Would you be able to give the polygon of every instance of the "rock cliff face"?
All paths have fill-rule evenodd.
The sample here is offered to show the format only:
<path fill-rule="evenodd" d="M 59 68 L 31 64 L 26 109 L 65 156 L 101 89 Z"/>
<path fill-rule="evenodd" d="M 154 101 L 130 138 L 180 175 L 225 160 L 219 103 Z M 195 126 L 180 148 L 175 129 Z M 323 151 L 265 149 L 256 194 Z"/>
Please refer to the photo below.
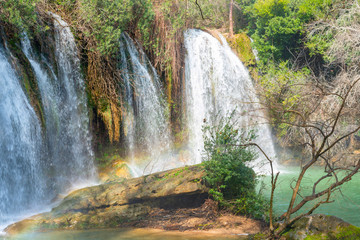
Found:
<path fill-rule="evenodd" d="M 30 218 L 9 226 L 5 231 L 11 234 L 20 233 L 26 231 L 48 229 L 73 229 L 104 228 L 121 226 L 122 223 L 143 218 L 154 208 L 165 209 L 170 209 L 200 207 L 208 196 L 208 190 L 201 180 L 204 174 L 203 169 L 199 166 L 191 166 L 145 176 L 138 178 L 109 183 L 92 187 L 81 189 L 71 193 L 56 207 L 50 212 L 34 216 Z"/>

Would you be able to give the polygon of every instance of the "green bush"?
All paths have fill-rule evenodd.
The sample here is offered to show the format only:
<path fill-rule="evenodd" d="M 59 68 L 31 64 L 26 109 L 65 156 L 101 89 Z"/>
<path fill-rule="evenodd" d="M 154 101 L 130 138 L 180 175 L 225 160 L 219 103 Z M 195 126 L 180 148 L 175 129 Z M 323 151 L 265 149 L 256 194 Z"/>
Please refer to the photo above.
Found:
<path fill-rule="evenodd" d="M 233 116 L 226 118 L 220 118 L 214 126 L 206 125 L 203 127 L 204 145 L 203 165 L 205 169 L 206 175 L 204 179 L 211 188 L 209 192 L 213 199 L 219 202 L 220 207 L 228 209 L 237 214 L 244 214 L 259 218 L 263 215 L 266 210 L 266 204 L 262 197 L 257 194 L 255 190 L 257 182 L 257 177 L 253 169 L 250 168 L 245 164 L 255 159 L 257 155 L 253 149 L 244 147 L 239 145 L 247 143 L 255 139 L 255 131 L 245 131 L 235 128 L 236 122 L 233 122 Z"/>

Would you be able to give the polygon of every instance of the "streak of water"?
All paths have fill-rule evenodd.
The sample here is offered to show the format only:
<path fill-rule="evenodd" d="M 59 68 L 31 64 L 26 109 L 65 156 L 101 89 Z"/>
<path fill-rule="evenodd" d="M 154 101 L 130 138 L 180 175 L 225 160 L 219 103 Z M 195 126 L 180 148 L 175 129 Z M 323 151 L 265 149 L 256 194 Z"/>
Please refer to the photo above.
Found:
<path fill-rule="evenodd" d="M 172 140 L 169 127 L 169 121 L 166 110 L 166 104 L 161 92 L 161 86 L 158 75 L 143 51 L 140 46 L 133 41 L 126 33 L 123 33 L 120 40 L 120 68 L 125 87 L 126 112 L 123 120 L 123 124 L 125 131 L 128 154 L 134 175 L 141 175 L 177 167 L 183 165 L 172 156 L 171 146 L 172 148 Z M 147 156 L 140 162 L 135 160 L 138 155 Z"/>
<path fill-rule="evenodd" d="M 43 159 L 41 154 L 43 149 L 43 143 L 40 123 L 20 83 L 20 80 L 16 74 L 9 61 L 9 56 L 6 49 L 0 45 L 0 144 L 0 226 L 5 224 L 13 219 L 12 215 L 15 215 L 32 208 L 44 202 L 45 191 L 47 183 L 43 167 Z"/>

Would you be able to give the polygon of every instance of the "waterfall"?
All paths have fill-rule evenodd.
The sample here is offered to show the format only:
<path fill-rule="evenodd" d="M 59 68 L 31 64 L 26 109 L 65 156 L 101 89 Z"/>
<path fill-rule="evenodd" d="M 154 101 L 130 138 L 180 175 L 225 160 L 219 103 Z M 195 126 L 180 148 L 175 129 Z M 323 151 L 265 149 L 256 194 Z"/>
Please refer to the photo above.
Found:
<path fill-rule="evenodd" d="M 236 117 L 238 122 L 238 127 L 247 129 L 254 128 L 258 130 L 258 137 L 256 141 L 273 160 L 276 155 L 269 126 L 264 123 L 265 115 L 260 109 L 259 101 L 254 86 L 247 70 L 239 59 L 229 46 L 224 37 L 219 35 L 221 42 L 209 34 L 199 30 L 187 30 L 185 33 L 185 45 L 187 52 L 185 63 L 185 73 L 186 105 L 187 126 L 189 130 L 189 145 L 193 150 L 195 164 L 201 162 L 201 154 L 203 147 L 202 131 L 201 127 L 204 121 L 211 124 L 217 114 L 225 116 L 235 110 Z M 265 161 L 261 155 L 254 165 L 258 168 L 259 163 Z"/>
<path fill-rule="evenodd" d="M 65 28 L 56 33 L 56 60 L 58 64 L 59 77 L 55 74 L 53 69 L 47 59 L 42 56 L 36 56 L 27 37 L 22 40 L 22 45 L 23 51 L 28 59 L 35 74 L 39 88 L 44 109 L 47 151 L 48 165 L 48 171 L 55 173 L 51 176 L 52 182 L 51 189 L 55 192 L 61 192 L 65 188 L 74 187 L 77 185 L 87 185 L 86 182 L 94 179 L 95 175 L 93 160 L 93 153 L 91 147 L 91 140 L 88 127 L 89 123 L 87 112 L 84 84 L 79 71 L 79 62 L 75 53 L 77 52 L 72 37 L 68 31 L 61 35 Z M 64 64 L 65 62 L 73 64 L 68 65 Z M 63 45 L 61 42 L 69 41 Z"/>
<path fill-rule="evenodd" d="M 143 51 L 140 45 L 135 42 L 125 33 L 123 33 L 120 40 L 120 68 L 124 85 L 126 108 L 123 119 L 123 123 L 126 145 L 131 166 L 132 166 L 134 175 L 141 175 L 177 167 L 181 165 L 174 157 L 171 150 L 172 141 L 170 133 L 168 114 L 166 111 L 166 103 L 162 95 L 161 86 L 158 75 Z"/>
<path fill-rule="evenodd" d="M 35 55 L 31 48 L 29 41 L 25 38 L 23 42 L 23 49 L 28 58 L 35 73 L 38 83 L 44 107 L 46 126 L 46 132 L 49 157 L 51 160 L 51 169 L 55 173 L 54 177 L 57 187 L 60 191 L 65 189 L 63 188 L 85 186 L 90 182 L 94 182 L 96 174 L 93 161 L 94 157 L 91 145 L 91 135 L 89 129 L 89 121 L 84 79 L 81 73 L 80 62 L 76 45 L 75 40 L 68 24 L 55 14 L 51 14 L 54 19 L 55 36 L 55 55 L 57 74 L 54 74 L 53 68 L 44 57 L 37 60 Z M 46 65 L 49 69 L 46 71 Z"/>
<path fill-rule="evenodd" d="M 43 159 L 41 155 L 43 146 L 40 123 L 27 97 L 23 91 L 19 78 L 10 64 L 8 51 L 0 44 L 0 137 L 0 230 L 3 225 L 11 221 L 19 214 L 44 203 L 44 196 L 47 183 L 43 169 Z"/>
<path fill-rule="evenodd" d="M 45 122 L 43 132 L 38 118 L 21 86 L 20 81 L 9 62 L 9 57 L 5 48 L 0 45 L 0 83 L 2 87 L 0 93 L 0 226 L 7 224 L 28 214 L 42 210 L 51 204 L 51 200 L 58 194 L 71 189 L 94 184 L 96 180 L 96 173 L 93 161 L 94 155 L 92 151 L 85 85 L 80 69 L 80 63 L 74 38 L 68 26 L 59 16 L 52 14 L 54 18 L 55 37 L 55 56 L 56 66 L 52 66 L 42 54 L 37 54 L 26 35 L 21 42 L 23 52 L 28 59 L 35 76 L 41 97 Z"/>

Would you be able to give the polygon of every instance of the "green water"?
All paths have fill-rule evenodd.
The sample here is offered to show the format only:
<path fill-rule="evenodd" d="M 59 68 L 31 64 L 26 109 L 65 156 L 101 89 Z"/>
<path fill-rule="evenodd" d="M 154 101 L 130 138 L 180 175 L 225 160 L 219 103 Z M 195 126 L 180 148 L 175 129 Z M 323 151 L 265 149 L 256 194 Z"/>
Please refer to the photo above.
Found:
<path fill-rule="evenodd" d="M 353 177 L 351 181 L 342 185 L 341 192 L 336 192 L 332 194 L 332 199 L 336 202 L 328 204 L 325 204 L 319 207 L 313 214 L 319 213 L 337 216 L 350 223 L 360 227 L 360 173 Z M 285 173 L 280 173 L 275 194 L 274 210 L 278 217 L 287 210 L 292 192 L 290 185 L 293 182 L 293 187 L 295 184 L 293 180 L 297 178 L 300 171 L 300 167 L 287 167 L 284 169 Z M 309 169 L 303 180 L 301 187 L 302 197 L 312 193 L 312 187 L 314 182 L 325 174 L 321 168 Z M 318 186 L 317 190 L 322 190 L 324 186 L 329 184 L 334 180 L 332 179 L 323 180 L 323 184 Z M 304 210 L 309 210 L 313 205 L 308 204 L 304 206 Z M 270 177 L 266 177 L 263 181 L 268 185 L 270 181 Z M 266 193 L 269 198 L 270 195 L 270 191 L 267 189 Z"/>
<path fill-rule="evenodd" d="M 19 236 L 15 238 L 4 238 L 4 240 L 71 240 L 220 240 L 243 239 L 247 237 L 231 235 L 227 236 L 210 234 L 198 233 L 175 233 L 158 231 L 140 230 L 142 229 L 132 230 L 116 230 L 112 229 L 110 230 L 68 231 L 58 231 L 42 233 L 36 233 Z"/>

